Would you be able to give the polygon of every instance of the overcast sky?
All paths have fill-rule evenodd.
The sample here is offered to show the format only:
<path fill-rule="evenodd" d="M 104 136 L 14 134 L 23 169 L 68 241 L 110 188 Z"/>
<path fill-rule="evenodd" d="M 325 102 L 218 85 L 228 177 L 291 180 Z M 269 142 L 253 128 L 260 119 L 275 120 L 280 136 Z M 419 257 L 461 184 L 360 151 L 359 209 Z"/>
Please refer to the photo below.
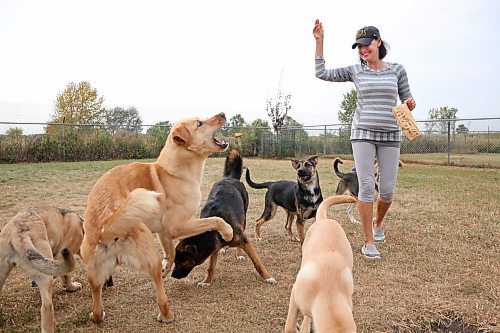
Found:
<path fill-rule="evenodd" d="M 281 79 L 281 90 L 292 95 L 290 116 L 304 125 L 335 124 L 343 95 L 353 87 L 353 83 L 332 83 L 319 80 L 314 75 L 314 41 L 312 30 L 315 19 L 323 21 L 325 32 L 325 58 L 327 67 L 346 66 L 358 62 L 357 51 L 351 49 L 356 30 L 367 25 L 376 25 L 391 48 L 386 60 L 403 64 L 407 71 L 412 92 L 417 103 L 414 115 L 417 120 L 426 120 L 430 108 L 444 106 L 457 107 L 459 118 L 500 116 L 497 99 L 500 95 L 500 0 L 463 0 L 335 1 L 255 0 L 251 1 L 223 0 L 142 1 L 109 0 L 0 0 L 0 121 L 44 122 L 50 120 L 56 95 L 63 91 L 68 83 L 86 80 L 103 96 L 107 107 L 137 107 L 145 125 L 167 120 L 174 122 L 185 116 L 209 116 L 222 111 L 229 117 L 240 114 L 249 122 L 258 118 L 268 119 L 265 107 L 267 98 L 275 96 Z"/>

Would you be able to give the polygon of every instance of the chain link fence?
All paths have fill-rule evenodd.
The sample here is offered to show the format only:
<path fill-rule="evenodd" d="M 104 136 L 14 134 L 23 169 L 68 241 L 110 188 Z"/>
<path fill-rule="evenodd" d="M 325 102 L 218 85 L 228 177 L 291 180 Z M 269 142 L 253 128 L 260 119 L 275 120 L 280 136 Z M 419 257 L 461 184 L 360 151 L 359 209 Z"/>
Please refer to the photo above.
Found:
<path fill-rule="evenodd" d="M 162 148 L 170 129 L 167 125 L 140 125 L 123 128 L 96 124 L 43 123 L 0 122 L 0 163 L 99 160 L 156 158 Z M 417 121 L 422 136 L 413 141 L 403 140 L 401 147 L 402 160 L 414 162 L 453 165 L 464 165 L 500 168 L 500 118 L 477 118 L 473 119 L 457 119 L 426 121 Z M 343 124 L 314 126 L 285 127 L 277 135 L 268 128 L 250 127 L 224 127 L 219 134 L 245 156 L 254 156 L 264 158 L 287 158 L 318 154 L 348 158 L 352 156 L 349 125 Z"/>

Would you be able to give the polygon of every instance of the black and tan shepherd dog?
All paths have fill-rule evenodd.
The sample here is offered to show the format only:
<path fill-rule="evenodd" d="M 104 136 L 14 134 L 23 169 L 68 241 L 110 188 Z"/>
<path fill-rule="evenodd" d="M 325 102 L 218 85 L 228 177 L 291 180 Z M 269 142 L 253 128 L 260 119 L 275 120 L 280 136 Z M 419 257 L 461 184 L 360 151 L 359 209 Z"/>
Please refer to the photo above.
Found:
<path fill-rule="evenodd" d="M 224 177 L 213 185 L 206 202 L 200 213 L 201 218 L 217 216 L 225 220 L 233 229 L 233 239 L 229 242 L 225 241 L 217 231 L 210 231 L 181 240 L 176 247 L 176 251 L 172 276 L 178 279 L 186 277 L 194 267 L 202 264 L 210 256 L 208 272 L 204 280 L 198 283 L 197 287 L 207 287 L 211 285 L 214 279 L 214 273 L 219 252 L 226 247 L 237 247 L 245 252 L 252 261 L 256 270 L 267 283 L 273 284 L 277 281 L 271 276 L 259 257 L 252 242 L 245 234 L 246 216 L 249 202 L 247 190 L 240 180 L 242 174 L 243 164 L 242 158 L 236 150 L 231 150 L 226 159 L 224 170 Z"/>
<path fill-rule="evenodd" d="M 250 177 L 250 171 L 247 167 L 246 176 L 246 180 L 249 186 L 256 189 L 268 189 L 265 196 L 265 206 L 264 211 L 259 219 L 255 222 L 255 235 L 256 239 L 261 240 L 260 228 L 264 222 L 271 220 L 275 216 L 278 206 L 284 208 L 287 214 L 287 220 L 285 226 L 287 233 L 292 240 L 299 240 L 303 243 L 305 235 L 304 224 L 307 219 L 315 217 L 316 211 L 323 199 L 319 181 L 319 177 L 316 168 L 318 161 L 318 155 L 314 155 L 302 160 L 291 159 L 292 165 L 297 172 L 297 181 L 282 180 L 259 183 L 254 183 Z M 292 223 L 296 217 L 296 225 L 299 238 L 294 237 L 291 230 Z"/>

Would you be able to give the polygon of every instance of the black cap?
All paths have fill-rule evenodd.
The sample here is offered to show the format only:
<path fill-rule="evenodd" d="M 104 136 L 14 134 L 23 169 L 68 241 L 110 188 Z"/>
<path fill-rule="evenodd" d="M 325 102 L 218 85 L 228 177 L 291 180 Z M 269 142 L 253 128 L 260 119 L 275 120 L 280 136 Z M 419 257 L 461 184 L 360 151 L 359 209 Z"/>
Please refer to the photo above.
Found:
<path fill-rule="evenodd" d="M 357 44 L 365 45 L 369 45 L 372 41 L 372 40 L 377 38 L 381 36 L 380 35 L 379 31 L 376 27 L 372 26 L 367 26 L 357 31 L 356 36 L 356 42 L 352 45 L 352 49 L 354 49 L 359 45 Z"/>

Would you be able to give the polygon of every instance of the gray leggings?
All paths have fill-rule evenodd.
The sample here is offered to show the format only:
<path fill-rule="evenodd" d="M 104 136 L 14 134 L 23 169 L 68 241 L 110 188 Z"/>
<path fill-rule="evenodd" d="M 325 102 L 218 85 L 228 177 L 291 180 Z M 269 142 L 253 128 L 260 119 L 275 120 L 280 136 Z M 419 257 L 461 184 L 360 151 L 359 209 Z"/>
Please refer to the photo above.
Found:
<path fill-rule="evenodd" d="M 382 202 L 387 203 L 392 202 L 395 194 L 398 169 L 398 164 L 400 153 L 400 148 L 377 144 L 372 142 L 352 142 L 352 146 L 359 186 L 358 200 L 366 202 L 373 202 L 374 198 L 375 180 L 375 174 L 374 169 L 375 157 L 378 161 L 380 177 L 379 192 L 379 198 Z"/>

